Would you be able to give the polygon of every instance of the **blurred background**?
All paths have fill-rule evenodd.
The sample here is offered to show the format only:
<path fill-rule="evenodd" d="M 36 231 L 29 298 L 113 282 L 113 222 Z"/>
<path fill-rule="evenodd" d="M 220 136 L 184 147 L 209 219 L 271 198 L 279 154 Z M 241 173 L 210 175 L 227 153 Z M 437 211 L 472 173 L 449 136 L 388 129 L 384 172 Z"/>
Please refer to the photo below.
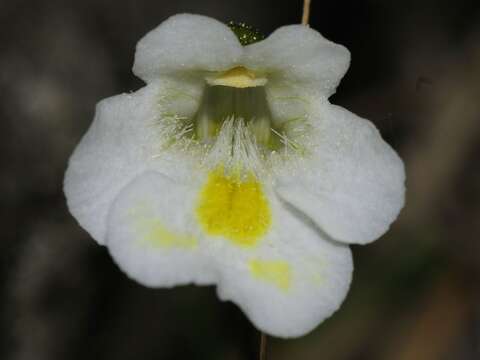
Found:
<path fill-rule="evenodd" d="M 0 139 L 1 243 L 0 358 L 20 360 L 95 359 L 256 359 L 258 348 L 258 334 L 235 305 L 218 301 L 213 287 L 178 287 L 171 290 L 145 288 L 127 279 L 113 263 L 105 248 L 96 245 L 68 213 L 62 191 L 62 180 L 68 157 L 90 124 L 97 100 L 140 88 L 143 83 L 131 73 L 135 44 L 142 36 L 172 14 L 186 11 L 208 15 L 223 21 L 245 21 L 267 34 L 279 26 L 300 22 L 302 1 L 242 0 L 113 1 L 109 0 L 50 1 L 0 0 Z M 368 246 L 353 246 L 356 268 L 351 292 L 341 309 L 309 335 L 295 340 L 268 339 L 268 359 L 297 359 L 350 360 L 370 359 L 407 360 L 480 359 L 480 1 L 474 0 L 373 1 L 312 1 L 311 26 L 333 41 L 345 45 L 352 52 L 352 65 L 332 101 L 374 122 L 386 140 L 400 153 L 407 166 L 408 203 L 397 222 L 382 239 Z"/>

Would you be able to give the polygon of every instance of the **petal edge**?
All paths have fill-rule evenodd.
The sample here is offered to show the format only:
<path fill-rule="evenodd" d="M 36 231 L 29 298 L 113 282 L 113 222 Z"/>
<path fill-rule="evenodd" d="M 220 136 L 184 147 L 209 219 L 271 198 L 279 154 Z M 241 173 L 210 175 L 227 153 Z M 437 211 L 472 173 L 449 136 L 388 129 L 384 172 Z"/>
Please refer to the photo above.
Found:
<path fill-rule="evenodd" d="M 365 244 L 375 240 L 387 231 L 390 225 L 397 217 L 404 204 L 405 190 L 405 172 L 403 162 L 393 149 L 385 142 L 373 124 L 338 106 L 325 106 L 317 113 L 318 121 L 315 125 L 318 135 L 316 140 L 317 144 L 311 157 L 298 168 L 294 176 L 280 175 L 277 188 L 280 197 L 308 216 L 324 231 L 336 241 L 348 243 Z"/>

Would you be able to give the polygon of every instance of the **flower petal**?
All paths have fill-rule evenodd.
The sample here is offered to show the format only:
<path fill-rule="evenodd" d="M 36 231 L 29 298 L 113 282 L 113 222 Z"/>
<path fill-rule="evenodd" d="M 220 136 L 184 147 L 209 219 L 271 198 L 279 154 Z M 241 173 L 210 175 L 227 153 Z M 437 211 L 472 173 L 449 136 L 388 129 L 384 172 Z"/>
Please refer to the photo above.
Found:
<path fill-rule="evenodd" d="M 296 207 L 312 219 L 320 228 L 337 241 L 363 244 L 373 241 L 383 234 L 398 215 L 404 203 L 405 177 L 403 162 L 389 145 L 383 141 L 378 131 L 372 123 L 338 106 L 324 104 L 316 110 L 317 122 L 313 122 L 316 136 L 310 156 L 298 163 L 296 169 L 289 168 L 279 175 L 277 191 L 282 198 Z"/>
<path fill-rule="evenodd" d="M 229 231 L 210 232 L 201 226 L 199 213 L 208 183 L 200 171 L 185 185 L 179 185 L 177 181 L 155 172 L 148 172 L 139 176 L 121 191 L 111 208 L 108 224 L 107 246 L 115 261 L 129 277 L 147 286 L 171 286 L 190 283 L 202 285 L 216 283 L 220 299 L 236 302 L 258 328 L 272 335 L 284 337 L 300 336 L 310 331 L 339 307 L 348 290 L 353 266 L 349 248 L 345 245 L 323 240 L 319 232 L 298 213 L 285 209 L 270 191 L 267 196 L 272 218 L 267 231 L 258 241 L 241 241 Z M 230 225 L 239 230 L 237 221 L 229 223 L 227 214 L 222 218 L 215 219 L 216 224 Z M 232 207 L 236 207 L 235 202 L 246 194 L 239 188 L 239 193 L 231 194 Z M 248 195 L 250 207 L 255 207 L 255 201 Z M 249 237 L 248 224 L 244 224 L 244 230 Z M 215 201 L 212 206 L 219 206 Z"/>
<path fill-rule="evenodd" d="M 245 249 L 230 247 L 217 248 L 217 254 L 215 261 L 220 272 L 220 278 L 217 290 L 219 297 L 224 300 L 231 300 L 242 309 L 257 328 L 271 335 L 282 337 L 294 337 L 304 335 L 337 310 L 345 297 L 349 287 L 353 267 L 350 250 L 347 246 L 324 240 L 316 230 L 300 218 L 295 217 L 272 197 L 270 204 L 273 212 L 273 224 L 268 234 L 256 247 Z"/>
<path fill-rule="evenodd" d="M 269 73 L 269 82 L 274 83 L 276 79 L 282 84 L 303 88 L 303 92 L 314 92 L 318 95 L 327 97 L 333 94 L 341 79 L 349 67 L 350 59 L 350 54 L 347 49 L 326 39 L 318 32 L 308 27 L 301 25 L 288 25 L 280 28 L 273 32 L 267 39 L 250 45 L 245 48 L 244 62 L 246 67 L 253 70 Z"/>
<path fill-rule="evenodd" d="M 194 70 L 207 71 L 225 70 L 237 63 L 242 54 L 243 50 L 235 34 L 224 24 L 214 19 L 202 15 L 180 14 L 169 18 L 141 39 L 137 45 L 133 70 L 135 74 L 147 82 L 156 79 L 160 75 L 168 75 L 180 71 L 190 71 Z"/>
<path fill-rule="evenodd" d="M 139 176 L 123 189 L 114 202 L 109 215 L 107 239 L 107 246 L 113 258 L 121 269 L 130 277 L 145 286 L 158 287 L 166 287 L 191 283 L 203 285 L 212 283 L 215 275 L 207 258 L 200 238 L 196 232 L 192 214 L 192 204 L 195 193 L 191 191 L 189 187 L 182 185 L 170 178 L 155 172 L 148 172 Z"/>
<path fill-rule="evenodd" d="M 103 244 L 106 231 L 106 219 L 110 205 L 121 189 L 140 173 L 148 169 L 156 169 L 161 168 L 163 173 L 174 176 L 188 166 L 188 160 L 179 159 L 180 154 L 171 159 L 166 156 L 159 158 L 154 157 L 164 142 L 170 140 L 161 136 L 160 131 L 164 125 L 159 117 L 162 108 L 159 104 L 159 97 L 173 85 L 167 81 L 160 84 L 152 84 L 132 94 L 124 94 L 105 99 L 97 105 L 95 119 L 70 158 L 64 181 L 64 189 L 69 209 L 82 226 L 86 229 L 97 242 Z M 189 108 L 189 104 L 184 104 L 183 109 Z"/>

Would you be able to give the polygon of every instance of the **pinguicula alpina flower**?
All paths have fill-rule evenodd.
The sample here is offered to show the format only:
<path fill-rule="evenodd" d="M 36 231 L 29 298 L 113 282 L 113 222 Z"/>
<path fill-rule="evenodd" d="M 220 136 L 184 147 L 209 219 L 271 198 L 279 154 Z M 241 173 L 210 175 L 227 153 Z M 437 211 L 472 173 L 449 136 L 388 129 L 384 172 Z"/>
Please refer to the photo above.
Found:
<path fill-rule="evenodd" d="M 70 211 L 98 243 L 107 246 L 114 260 L 128 276 L 146 286 L 167 287 L 184 284 L 215 285 L 220 298 L 236 303 L 258 328 L 269 334 L 282 337 L 295 337 L 309 332 L 339 307 L 348 290 L 353 268 L 349 244 L 365 244 L 381 236 L 397 216 L 404 202 L 404 170 L 402 161 L 384 141 L 372 123 L 328 102 L 349 65 L 349 50 L 324 38 L 317 32 L 301 24 L 281 27 L 264 40 L 249 44 L 255 36 L 242 34 L 209 17 L 184 14 L 171 17 L 138 42 L 133 72 L 148 84 L 134 93 L 118 95 L 104 100 L 98 104 L 94 121 L 71 157 L 65 179 L 65 191 Z"/>

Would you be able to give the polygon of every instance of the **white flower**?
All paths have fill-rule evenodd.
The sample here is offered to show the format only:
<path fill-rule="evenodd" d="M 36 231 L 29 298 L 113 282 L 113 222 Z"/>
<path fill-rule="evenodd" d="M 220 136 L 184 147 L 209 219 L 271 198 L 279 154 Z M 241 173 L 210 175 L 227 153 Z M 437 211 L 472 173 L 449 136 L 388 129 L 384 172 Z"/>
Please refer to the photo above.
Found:
<path fill-rule="evenodd" d="M 216 284 L 219 298 L 235 302 L 258 328 L 270 334 L 283 337 L 300 336 L 310 331 L 339 307 L 348 290 L 353 268 L 349 243 L 365 244 L 381 236 L 397 216 L 404 202 L 404 171 L 402 161 L 384 141 L 370 122 L 327 102 L 349 66 L 349 50 L 327 40 L 310 28 L 300 25 L 282 27 L 262 41 L 243 47 L 233 32 L 225 25 L 208 17 L 183 14 L 171 17 L 138 42 L 133 70 L 148 85 L 134 93 L 118 95 L 104 100 L 98 104 L 94 121 L 71 158 L 65 179 L 65 191 L 70 211 L 98 243 L 106 245 L 115 261 L 128 276 L 147 286 L 166 287 L 191 283 L 201 285 Z"/>

